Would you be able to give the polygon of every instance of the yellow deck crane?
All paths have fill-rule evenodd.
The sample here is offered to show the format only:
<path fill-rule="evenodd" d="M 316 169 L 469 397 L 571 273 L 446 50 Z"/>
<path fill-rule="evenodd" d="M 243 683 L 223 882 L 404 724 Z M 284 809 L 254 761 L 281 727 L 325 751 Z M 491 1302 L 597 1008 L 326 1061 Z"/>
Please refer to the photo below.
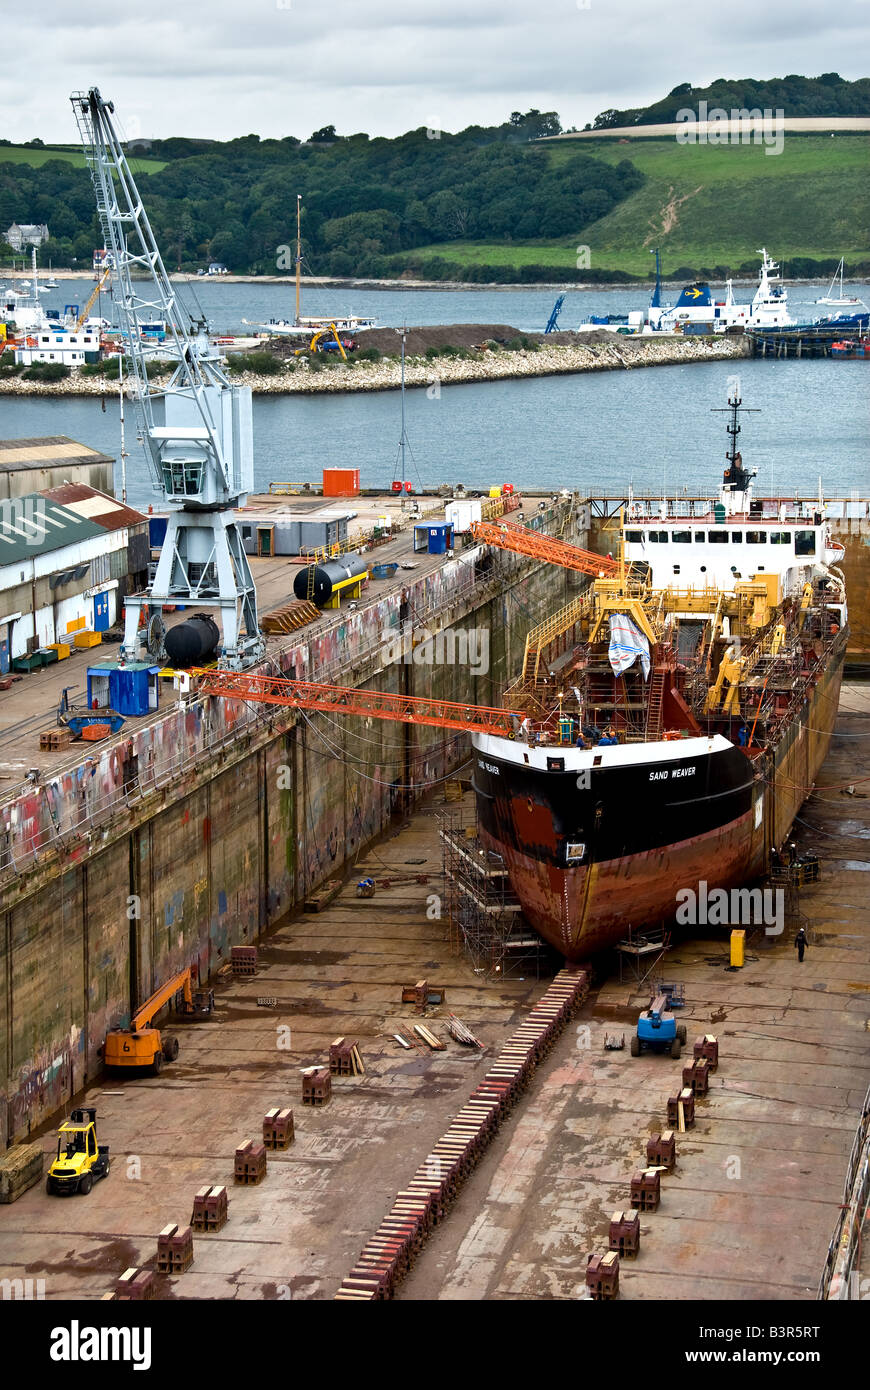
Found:
<path fill-rule="evenodd" d="M 107 267 L 102 273 L 83 310 L 76 321 L 75 330 L 77 332 L 81 330 L 89 315 L 92 308 L 111 273 L 111 267 Z"/>

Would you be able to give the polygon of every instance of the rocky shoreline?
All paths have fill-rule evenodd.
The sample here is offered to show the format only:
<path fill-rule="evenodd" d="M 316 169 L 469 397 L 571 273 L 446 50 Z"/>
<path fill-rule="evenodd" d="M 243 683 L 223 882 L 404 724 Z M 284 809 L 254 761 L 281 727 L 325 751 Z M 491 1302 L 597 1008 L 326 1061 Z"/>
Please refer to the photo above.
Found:
<path fill-rule="evenodd" d="M 461 357 L 411 358 L 406 359 L 406 386 L 428 388 L 509 379 L 733 359 L 749 356 L 750 344 L 743 337 L 670 337 L 666 339 L 635 338 L 612 335 L 608 342 L 546 345 L 535 351 L 494 350 Z M 384 359 L 326 366 L 313 372 L 304 364 L 275 376 L 239 373 L 232 380 L 251 386 L 255 395 L 280 395 L 380 391 L 400 388 L 400 365 L 398 360 Z M 118 393 L 118 381 L 96 376 L 82 377 L 75 369 L 70 377 L 58 382 L 44 383 L 12 377 L 0 380 L 0 394 L 48 396 L 101 396 Z"/>

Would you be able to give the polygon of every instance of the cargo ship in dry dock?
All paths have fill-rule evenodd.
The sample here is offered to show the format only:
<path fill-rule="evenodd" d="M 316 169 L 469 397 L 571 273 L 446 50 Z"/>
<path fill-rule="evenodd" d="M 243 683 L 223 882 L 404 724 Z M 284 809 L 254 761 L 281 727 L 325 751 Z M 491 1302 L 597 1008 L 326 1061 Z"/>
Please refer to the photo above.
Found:
<path fill-rule="evenodd" d="M 630 504 L 620 523 L 618 559 L 577 598 L 528 635 L 522 674 L 505 698 L 521 719 L 516 739 L 475 734 L 474 779 L 482 842 L 502 858 L 527 920 L 568 959 L 583 959 L 639 928 L 674 918 L 679 888 L 732 888 L 759 878 L 782 846 L 824 760 L 836 715 L 847 639 L 846 588 L 839 568 L 843 547 L 830 541 L 823 505 L 753 497 L 753 478 L 736 447 L 740 402 L 736 396 L 730 404 L 728 464 L 716 501 L 680 500 Z"/>

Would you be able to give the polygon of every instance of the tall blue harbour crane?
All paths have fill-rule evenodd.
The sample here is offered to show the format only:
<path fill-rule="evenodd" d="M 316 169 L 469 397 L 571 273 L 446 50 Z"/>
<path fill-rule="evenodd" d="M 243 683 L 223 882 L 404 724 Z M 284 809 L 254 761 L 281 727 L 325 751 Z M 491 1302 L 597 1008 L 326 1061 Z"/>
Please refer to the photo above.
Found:
<path fill-rule="evenodd" d="M 167 605 L 182 604 L 217 610 L 222 634 L 220 666 L 242 671 L 263 657 L 266 643 L 259 630 L 255 587 L 234 514 L 254 485 L 251 387 L 230 384 L 222 368 L 219 353 L 209 345 L 205 319 L 197 319 L 177 300 L 115 127 L 113 103 L 103 100 L 97 87 L 70 97 L 93 182 L 105 244 L 112 257 L 115 293 L 146 454 L 169 513 L 167 530 L 152 584 L 147 594 L 128 597 L 121 655 L 128 660 L 139 658 L 145 639 L 141 624 L 143 608 L 153 614 Z M 149 349 L 142 341 L 141 324 L 159 320 L 167 334 L 159 355 L 176 363 L 167 385 L 148 380 Z M 165 660 L 165 650 L 154 650 L 162 638 L 151 642 L 151 652 Z"/>
<path fill-rule="evenodd" d="M 652 296 L 650 302 L 650 307 L 661 307 L 661 269 L 660 250 L 656 248 L 650 251 L 656 258 L 655 284 Z"/>
<path fill-rule="evenodd" d="M 557 330 L 558 318 L 564 304 L 566 295 L 562 294 L 557 298 L 544 331 L 545 334 L 549 334 Z"/>

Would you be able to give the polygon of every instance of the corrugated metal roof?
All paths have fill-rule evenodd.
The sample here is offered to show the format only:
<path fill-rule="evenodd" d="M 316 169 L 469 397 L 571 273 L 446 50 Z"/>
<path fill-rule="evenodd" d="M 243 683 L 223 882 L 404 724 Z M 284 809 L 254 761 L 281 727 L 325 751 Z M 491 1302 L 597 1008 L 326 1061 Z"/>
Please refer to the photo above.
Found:
<path fill-rule="evenodd" d="M 16 471 L 31 468 L 54 467 L 69 463 L 97 464 L 103 462 L 115 462 L 111 457 L 66 436 L 55 436 L 24 439 L 0 440 L 0 471 Z"/>
<path fill-rule="evenodd" d="M 86 484 L 66 483 L 53 488 L 42 490 L 41 495 L 54 501 L 108 531 L 139 525 L 147 522 L 147 516 Z"/>
<path fill-rule="evenodd" d="M 17 498 L 0 500 L 0 567 L 94 537 L 103 537 L 105 528 L 59 504 L 55 500 L 40 493 L 31 493 Z"/>

